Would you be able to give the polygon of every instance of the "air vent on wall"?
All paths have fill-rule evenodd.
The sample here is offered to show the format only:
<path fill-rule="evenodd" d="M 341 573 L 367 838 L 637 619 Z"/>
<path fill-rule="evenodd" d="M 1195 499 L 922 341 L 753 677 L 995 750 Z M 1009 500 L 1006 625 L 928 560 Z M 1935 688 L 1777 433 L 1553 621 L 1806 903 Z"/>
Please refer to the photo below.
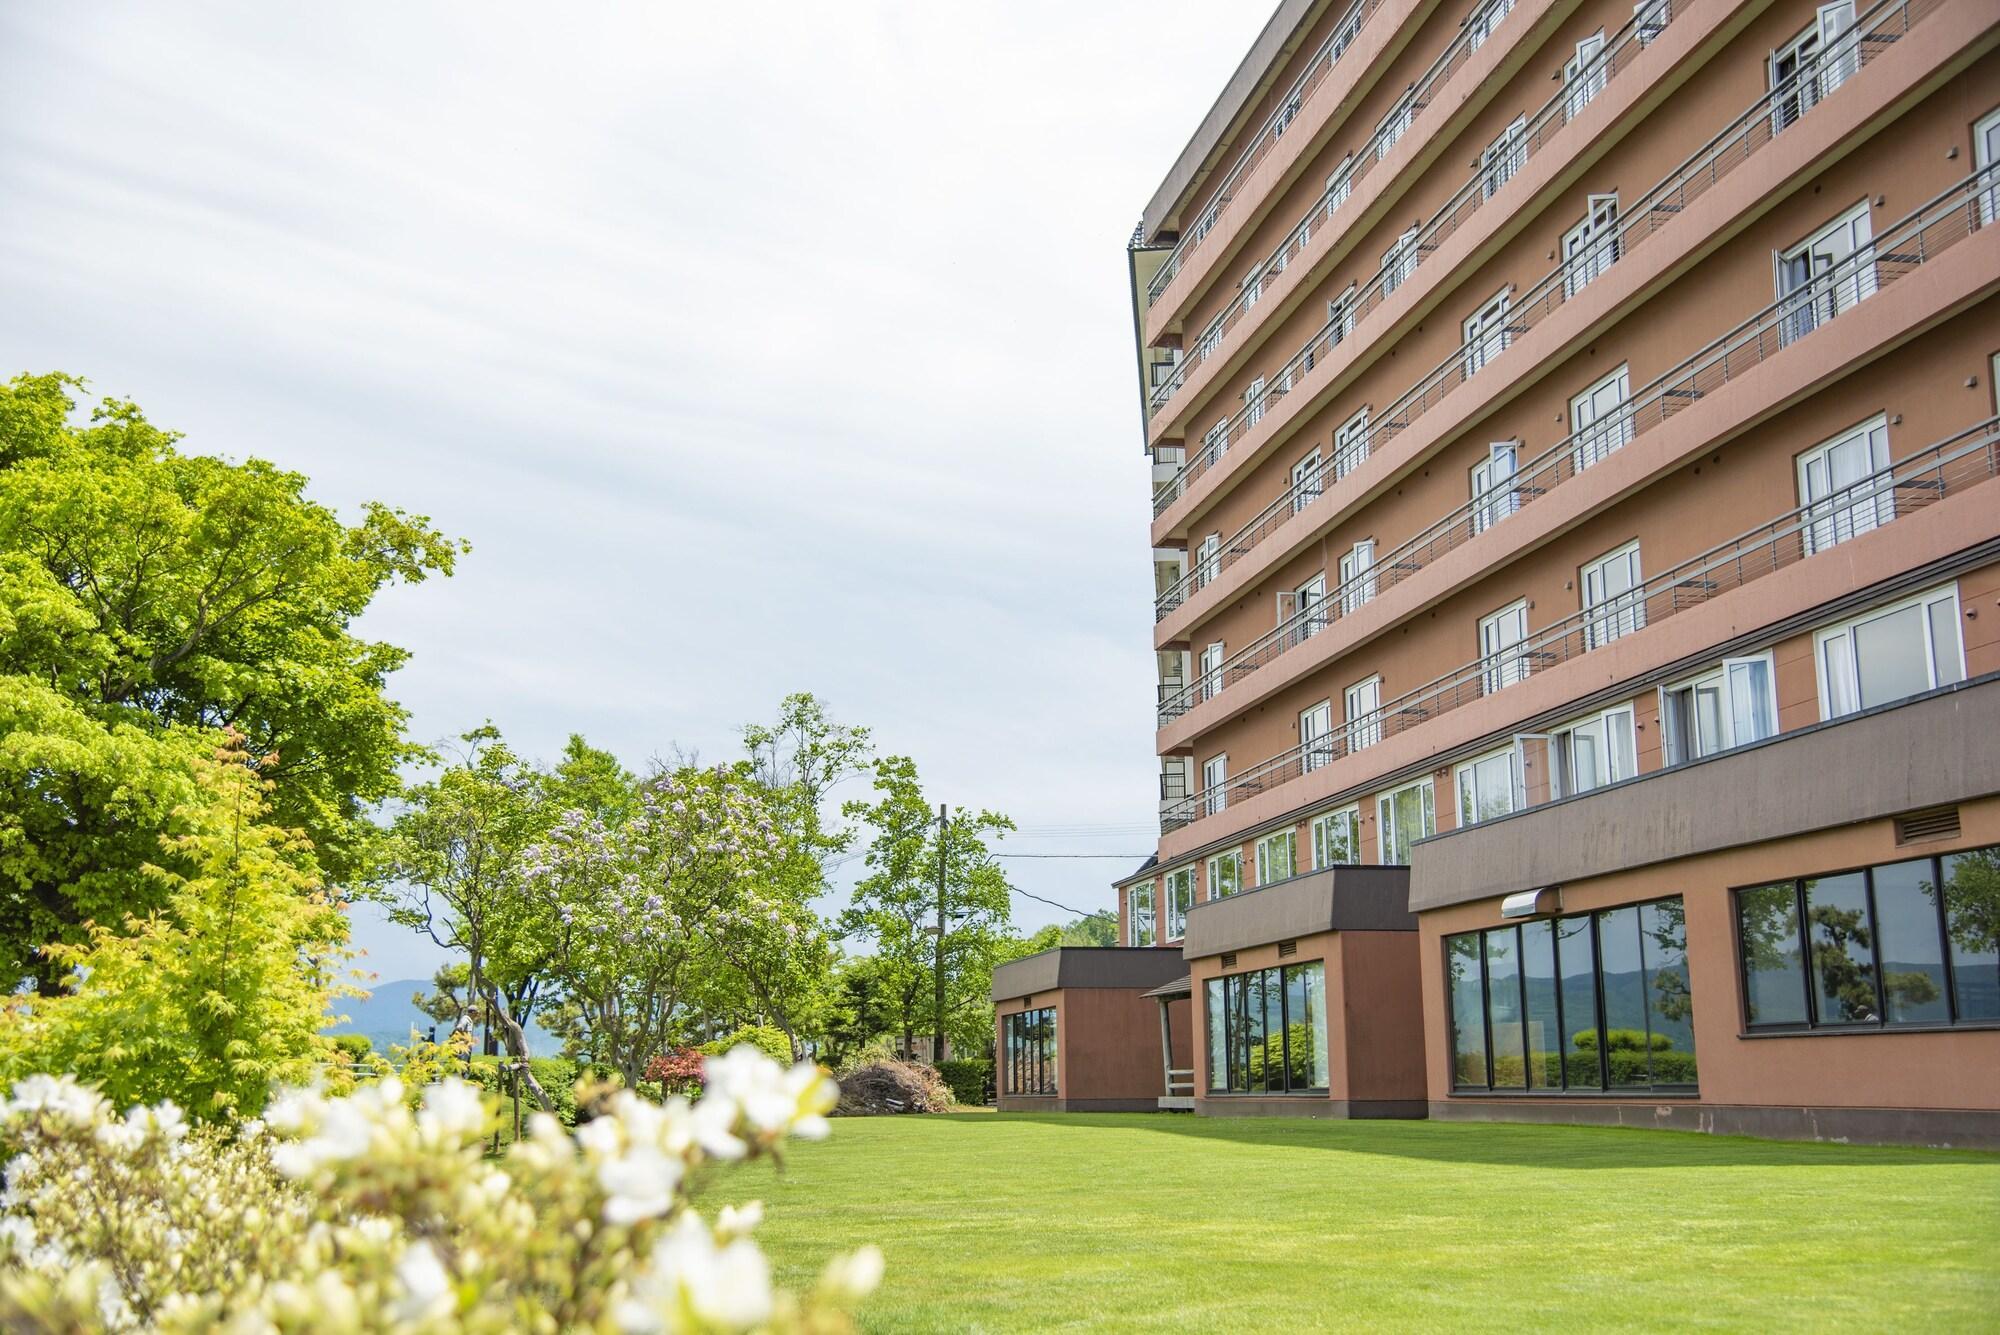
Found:
<path fill-rule="evenodd" d="M 1234 952 L 1222 954 L 1220 958 L 1221 967 L 1226 969 L 1235 967 L 1237 957 Z"/>
<path fill-rule="evenodd" d="M 1959 811 L 1955 805 L 1908 813 L 1896 818 L 1896 835 L 1898 843 L 1904 843 L 1954 837 L 1960 833 Z"/>
<path fill-rule="evenodd" d="M 1290 958 L 1297 955 L 1297 941 L 1285 941 L 1278 944 L 1277 953 L 1279 958 Z"/>

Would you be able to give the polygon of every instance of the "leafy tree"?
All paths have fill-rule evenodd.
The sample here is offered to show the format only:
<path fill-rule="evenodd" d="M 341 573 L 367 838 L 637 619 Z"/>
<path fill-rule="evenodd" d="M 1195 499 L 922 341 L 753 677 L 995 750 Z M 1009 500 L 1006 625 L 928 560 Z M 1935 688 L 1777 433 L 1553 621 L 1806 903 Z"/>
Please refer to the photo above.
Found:
<path fill-rule="evenodd" d="M 53 1070 L 73 1072 L 123 1104 L 171 1099 L 205 1119 L 258 1113 L 273 1082 L 303 1083 L 333 1048 L 320 1032 L 346 939 L 346 917 L 322 886 L 304 836 L 264 822 L 271 785 L 232 737 L 228 746 L 193 765 L 194 796 L 178 814 L 187 832 L 163 839 L 163 848 L 185 873 L 150 865 L 144 871 L 160 884 L 163 909 L 126 921 L 124 933 L 89 923 L 84 943 L 51 945 L 48 952 L 68 973 L 69 995 L 16 999 L 0 1021 L 0 1064 L 10 1076 Z"/>
<path fill-rule="evenodd" d="M 461 548 L 420 518 L 371 502 L 353 525 L 305 495 L 306 478 L 256 459 L 238 463 L 180 452 L 176 435 L 151 425 L 134 404 L 106 399 L 83 425 L 75 424 L 74 377 L 21 376 L 0 388 L 0 680 L 12 782 L 0 790 L 0 916 L 11 979 L 34 973 L 46 993 L 60 981 L 33 953 L 42 942 L 83 940 L 85 924 L 156 908 L 162 882 L 139 874 L 188 796 L 174 764 L 192 754 L 191 735 L 231 727 L 268 779 L 273 821 L 303 831 L 323 872 L 338 884 L 355 875 L 371 830 L 364 810 L 397 789 L 399 768 L 418 754 L 404 738 L 405 712 L 385 695 L 386 677 L 405 660 L 402 649 L 354 636 L 351 625 L 383 587 L 449 573 Z"/>
<path fill-rule="evenodd" d="M 1112 947 L 1117 945 L 1117 921 L 1115 915 L 1101 912 L 1076 919 L 1062 929 L 1058 945 L 1096 947 Z"/>
<path fill-rule="evenodd" d="M 869 940 L 880 962 L 880 980 L 895 1002 L 906 1052 L 919 1024 L 940 1038 L 983 1044 L 991 1029 L 990 974 L 1004 952 L 1011 915 L 1011 887 L 987 846 L 987 841 L 1016 827 L 1008 817 L 989 811 L 951 815 L 942 826 L 922 791 L 913 760 L 895 755 L 875 762 L 875 801 L 849 803 L 845 811 L 874 830 L 866 861 L 872 872 L 857 884 L 851 905 L 841 919 L 843 933 Z M 943 1013 L 937 1005 L 940 956 L 944 982 Z M 937 930 L 941 903 L 944 926 L 941 945 Z"/>

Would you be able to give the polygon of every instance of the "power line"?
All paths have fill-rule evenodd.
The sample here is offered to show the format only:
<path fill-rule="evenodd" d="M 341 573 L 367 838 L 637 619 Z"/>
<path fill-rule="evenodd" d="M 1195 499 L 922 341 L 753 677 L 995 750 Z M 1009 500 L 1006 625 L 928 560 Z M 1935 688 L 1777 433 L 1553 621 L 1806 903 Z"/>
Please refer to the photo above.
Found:
<path fill-rule="evenodd" d="M 1011 886 L 1012 892 L 1084 918 L 1105 917 L 1113 916 L 1106 910 L 1086 912 Z"/>
<path fill-rule="evenodd" d="M 996 859 L 1013 859 L 1067 860 L 1090 859 L 1126 860 L 1143 859 L 1151 854 L 1102 853 L 994 853 L 989 855 Z"/>

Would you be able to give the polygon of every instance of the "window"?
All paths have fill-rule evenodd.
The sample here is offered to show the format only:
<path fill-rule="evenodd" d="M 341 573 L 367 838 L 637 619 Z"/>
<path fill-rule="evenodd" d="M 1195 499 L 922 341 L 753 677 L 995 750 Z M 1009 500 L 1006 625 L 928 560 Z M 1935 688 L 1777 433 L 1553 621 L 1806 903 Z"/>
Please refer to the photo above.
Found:
<path fill-rule="evenodd" d="M 1472 15 L 1467 24 L 1468 31 L 1467 52 L 1476 51 L 1489 38 L 1496 27 L 1512 10 L 1514 0 L 1495 0 Z"/>
<path fill-rule="evenodd" d="M 1891 702 L 1965 679 L 1955 584 L 1882 609 L 1816 634 L 1816 654 L 1822 719 L 1830 719 Z"/>
<path fill-rule="evenodd" d="M 1329 215 L 1339 208 L 1348 198 L 1351 192 L 1352 170 L 1354 158 L 1349 153 L 1327 179 L 1326 208 Z"/>
<path fill-rule="evenodd" d="M 1242 867 L 1242 854 L 1238 849 L 1210 856 L 1206 864 L 1208 899 L 1213 900 L 1235 894 L 1243 888 Z"/>
<path fill-rule="evenodd" d="M 1223 690 L 1223 669 L 1225 646 L 1223 642 L 1211 642 L 1201 653 L 1199 662 L 1201 677 L 1201 700 L 1212 699 Z"/>
<path fill-rule="evenodd" d="M 1260 265 L 1251 270 L 1241 282 L 1241 293 L 1242 311 L 1247 312 L 1253 308 L 1261 298 L 1264 276 L 1264 266 Z"/>
<path fill-rule="evenodd" d="M 1374 676 L 1346 688 L 1344 695 L 1344 704 L 1347 727 L 1347 748 L 1350 753 L 1374 745 L 1381 738 L 1381 725 L 1377 716 L 1380 706 L 1381 677 Z"/>
<path fill-rule="evenodd" d="M 1376 580 L 1371 573 L 1374 564 L 1375 544 L 1374 539 L 1367 539 L 1356 543 L 1349 553 L 1341 557 L 1340 572 L 1342 595 L 1342 615 L 1350 615 L 1373 598 L 1376 592 Z"/>
<path fill-rule="evenodd" d="M 1671 19 L 1671 7 L 1668 0 L 1639 0 L 1634 9 L 1637 39 L 1642 48 L 1646 46 L 1663 32 Z"/>
<path fill-rule="evenodd" d="M 1946 1025 L 2000 1020 L 2000 929 L 1990 908 L 2000 884 L 2000 845 L 1737 890 L 1736 909 L 1747 1029 L 1863 1028 Z"/>
<path fill-rule="evenodd" d="M 1773 52 L 1769 66 L 1770 85 L 1773 91 L 1772 133 L 1781 133 L 1858 70 L 1858 52 L 1853 42 L 1839 40 L 1854 24 L 1855 14 L 1853 0 L 1844 0 L 1819 7 L 1815 22 L 1790 41 Z"/>
<path fill-rule="evenodd" d="M 1229 423 L 1225 420 L 1216 423 L 1204 436 L 1203 446 L 1206 457 L 1206 467 L 1214 467 L 1226 452 L 1229 442 Z"/>
<path fill-rule="evenodd" d="M 1333 866 L 1354 864 L 1359 861 L 1358 807 L 1351 806 L 1313 818 L 1308 825 L 1312 849 L 1313 869 L 1318 870 Z"/>
<path fill-rule="evenodd" d="M 1459 803 L 1459 825 L 1464 826 L 1508 814 L 1517 808 L 1514 771 L 1515 750 L 1510 747 L 1459 765 L 1456 770 L 1455 779 Z"/>
<path fill-rule="evenodd" d="M 1369 451 L 1368 410 L 1364 408 L 1335 430 L 1333 441 L 1333 463 L 1335 479 L 1345 478 L 1367 459 Z"/>
<path fill-rule="evenodd" d="M 1591 614 L 1584 627 L 1586 648 L 1596 648 L 1643 628 L 1646 623 L 1646 609 L 1640 565 L 1639 543 L 1634 541 L 1587 564 L 1582 569 L 1582 599 L 1584 610 Z"/>
<path fill-rule="evenodd" d="M 1220 574 L 1220 533 L 1211 533 L 1203 538 L 1197 548 L 1195 566 L 1195 588 L 1200 589 Z"/>
<path fill-rule="evenodd" d="M 1463 373 L 1468 380 L 1508 346 L 1509 331 L 1508 318 L 1509 290 L 1503 289 L 1463 322 Z"/>
<path fill-rule="evenodd" d="M 1187 915 L 1195 901 L 1195 867 L 1191 864 L 1168 872 L 1164 879 L 1165 905 L 1165 928 L 1162 941 L 1175 941 L 1184 938 Z"/>
<path fill-rule="evenodd" d="M 1227 753 L 1210 758 L 1202 765 L 1204 814 L 1212 816 L 1224 810 L 1226 805 Z"/>
<path fill-rule="evenodd" d="M 1411 845 L 1418 840 L 1435 834 L 1435 795 L 1432 781 L 1427 778 L 1378 797 L 1378 827 L 1381 846 L 1381 863 L 1394 865 L 1408 864 Z"/>
<path fill-rule="evenodd" d="M 1057 1092 L 1056 1010 L 1050 1007 L 1009 1014 L 1004 1017 L 1005 1072 L 1004 1091 L 1011 1095 L 1054 1096 Z"/>
<path fill-rule="evenodd" d="M 1802 337 L 1874 293 L 1876 284 L 1868 205 L 1866 199 L 1804 241 L 1779 255 L 1777 265 L 1777 295 L 1785 304 L 1780 319 L 1780 339 L 1785 344 Z"/>
<path fill-rule="evenodd" d="M 1277 597 L 1279 627 L 1291 626 L 1294 632 L 1292 643 L 1311 637 L 1326 627 L 1327 622 L 1323 605 L 1326 597 L 1325 576 L 1322 571 L 1295 591 L 1280 591 Z"/>
<path fill-rule="evenodd" d="M 1415 97 L 1408 97 L 1388 113 L 1378 127 L 1375 155 L 1378 162 L 1386 158 L 1412 124 L 1416 113 Z"/>
<path fill-rule="evenodd" d="M 1487 459 L 1475 465 L 1471 473 L 1471 490 L 1473 498 L 1472 523 L 1474 535 L 1482 532 L 1518 508 L 1519 492 L 1511 483 L 1516 471 L 1518 450 L 1517 441 L 1491 442 Z"/>
<path fill-rule="evenodd" d="M 1296 514 L 1307 506 L 1321 494 L 1321 456 L 1316 448 L 1291 468 L 1291 512 Z"/>
<path fill-rule="evenodd" d="M 1354 313 L 1356 290 L 1354 285 L 1350 284 L 1349 288 L 1340 296 L 1330 300 L 1328 304 L 1328 322 L 1326 328 L 1327 347 L 1337 346 L 1352 334 L 1354 326 Z"/>
<path fill-rule="evenodd" d="M 1534 921 L 1445 937 L 1454 1091 L 1555 1093 L 1653 1090 L 1693 1092 L 1697 1076 L 1683 901 L 1676 897 L 1594 913 Z"/>
<path fill-rule="evenodd" d="M 1608 63 L 1597 60 L 1605 45 L 1605 34 L 1601 30 L 1577 44 L 1574 56 L 1564 68 L 1566 119 L 1575 119 L 1604 88 L 1608 77 Z"/>
<path fill-rule="evenodd" d="M 1273 119 L 1272 135 L 1274 139 L 1279 138 L 1299 114 L 1302 99 L 1300 94 L 1295 91 L 1279 109 Z"/>
<path fill-rule="evenodd" d="M 1894 519 L 1894 485 L 1886 473 L 1889 466 L 1886 417 L 1879 417 L 1797 456 L 1800 504 L 1808 508 L 1807 523 L 1801 535 L 1805 554 L 1821 551 Z"/>
<path fill-rule="evenodd" d="M 1562 252 L 1565 269 L 1565 299 L 1571 298 L 1606 271 L 1619 257 L 1619 244 L 1617 232 L 1618 200 L 1615 194 L 1589 196 L 1585 219 L 1564 236 Z"/>
<path fill-rule="evenodd" d="M 1218 316 L 1203 332 L 1197 340 L 1195 348 L 1196 361 L 1204 361 L 1218 350 L 1223 336 L 1223 324 L 1222 317 Z"/>
<path fill-rule="evenodd" d="M 1525 162 L 1526 150 L 1526 117 L 1517 117 L 1500 136 L 1483 151 L 1481 165 L 1482 197 L 1489 199 L 1522 168 Z"/>
<path fill-rule="evenodd" d="M 1634 718 L 1631 706 L 1623 704 L 1553 732 L 1550 737 L 1552 797 L 1573 796 L 1631 778 L 1637 774 Z"/>
<path fill-rule="evenodd" d="M 1295 872 L 1297 837 L 1295 829 L 1286 829 L 1257 840 L 1255 846 L 1255 862 L 1258 886 L 1266 886 L 1292 877 Z"/>
<path fill-rule="evenodd" d="M 1128 928 L 1129 944 L 1134 947 L 1148 947 L 1155 944 L 1155 888 L 1152 883 L 1132 886 L 1128 893 Z"/>
<path fill-rule="evenodd" d="M 1258 424 L 1265 413 L 1267 404 L 1265 390 L 1266 386 L 1264 377 L 1258 377 L 1252 380 L 1244 392 L 1245 413 L 1244 424 L 1246 430 Z"/>
<path fill-rule="evenodd" d="M 1330 763 L 1336 757 L 1332 733 L 1331 703 L 1329 699 L 1300 712 L 1298 727 L 1300 743 L 1301 772 L 1309 773 Z"/>
<path fill-rule="evenodd" d="M 1417 228 L 1412 228 L 1405 232 L 1384 254 L 1381 269 L 1381 290 L 1384 297 L 1392 293 L 1414 273 L 1417 260 Z"/>
<path fill-rule="evenodd" d="M 1572 460 L 1574 470 L 1580 473 L 1630 442 L 1634 433 L 1629 384 L 1629 366 L 1622 365 L 1613 372 L 1573 398 L 1570 407 L 1570 422 L 1573 441 Z"/>
<path fill-rule="evenodd" d="M 1693 679 L 1661 689 L 1663 763 L 1675 766 L 1776 735 L 1776 707 L 1772 661 L 1769 654 L 1755 657 L 1726 659 L 1717 667 Z"/>
<path fill-rule="evenodd" d="M 2000 110 L 1989 114 L 1976 123 L 1973 130 L 1974 158 L 1976 169 L 1989 173 L 1985 179 L 1986 187 L 1978 198 L 1981 226 L 1992 226 L 2000 216 L 2000 181 L 1992 170 L 2000 160 Z"/>
<path fill-rule="evenodd" d="M 1520 600 L 1481 619 L 1478 625 L 1480 655 L 1485 665 L 1482 674 L 1483 693 L 1490 694 L 1524 679 L 1529 673 L 1529 661 L 1521 646 L 1527 638 L 1527 600 Z"/>
<path fill-rule="evenodd" d="M 1315 961 L 1206 980 L 1204 987 L 1207 1083 L 1211 1093 L 1278 1094 L 1324 1092 L 1328 1081 L 1326 1004 L 1323 963 Z"/>

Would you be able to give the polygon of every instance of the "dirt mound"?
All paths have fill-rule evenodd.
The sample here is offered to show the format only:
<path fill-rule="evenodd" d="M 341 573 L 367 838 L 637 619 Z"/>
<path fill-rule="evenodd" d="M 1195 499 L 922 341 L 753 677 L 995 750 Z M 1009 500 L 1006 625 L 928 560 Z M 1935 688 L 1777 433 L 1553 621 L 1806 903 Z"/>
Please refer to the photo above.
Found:
<path fill-rule="evenodd" d="M 860 1067 L 838 1077 L 840 1096 L 834 1116 L 861 1116 L 947 1112 L 952 1106 L 952 1095 L 937 1070 L 925 1065 L 892 1061 L 879 1061 Z"/>

